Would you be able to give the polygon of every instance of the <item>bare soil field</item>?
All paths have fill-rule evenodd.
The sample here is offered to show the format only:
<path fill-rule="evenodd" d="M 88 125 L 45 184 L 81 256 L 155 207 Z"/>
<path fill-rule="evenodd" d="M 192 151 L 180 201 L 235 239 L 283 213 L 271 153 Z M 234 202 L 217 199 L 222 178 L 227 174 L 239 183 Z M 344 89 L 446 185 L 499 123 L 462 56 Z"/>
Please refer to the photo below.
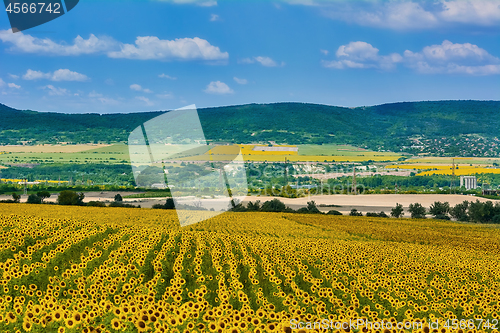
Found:
<path fill-rule="evenodd" d="M 405 216 L 409 217 L 408 210 L 408 206 L 413 203 L 419 203 L 428 209 L 434 201 L 449 202 L 452 207 L 464 201 L 477 201 L 484 202 L 492 200 L 479 197 L 462 195 L 430 194 L 372 194 L 368 195 L 318 195 L 299 198 L 287 198 L 263 196 L 248 196 L 242 201 L 245 206 L 250 201 L 254 202 L 258 200 L 263 203 L 277 198 L 291 208 L 296 210 L 302 207 L 306 207 L 308 201 L 314 200 L 320 211 L 327 212 L 330 210 L 336 210 L 344 214 L 348 214 L 353 208 L 364 214 L 368 212 L 379 212 L 383 211 L 389 215 L 391 210 L 397 203 L 402 204 L 405 210 Z M 84 202 L 94 201 L 111 202 L 114 200 L 114 196 L 119 193 L 123 196 L 134 194 L 130 192 L 86 192 Z M 141 205 L 142 208 L 151 208 L 154 204 L 165 203 L 167 197 L 163 198 L 150 198 L 124 199 L 123 202 L 135 205 Z M 201 199 L 201 205 L 207 207 L 213 207 L 217 210 L 227 209 L 225 199 Z M 47 202 L 56 202 L 57 198 L 57 194 L 53 194 L 50 198 L 46 199 Z M 11 199 L 11 195 L 0 195 L 0 200 Z M 327 205 L 335 205 L 339 207 L 319 207 L 320 204 Z M 27 196 L 21 196 L 21 202 L 26 202 Z"/>

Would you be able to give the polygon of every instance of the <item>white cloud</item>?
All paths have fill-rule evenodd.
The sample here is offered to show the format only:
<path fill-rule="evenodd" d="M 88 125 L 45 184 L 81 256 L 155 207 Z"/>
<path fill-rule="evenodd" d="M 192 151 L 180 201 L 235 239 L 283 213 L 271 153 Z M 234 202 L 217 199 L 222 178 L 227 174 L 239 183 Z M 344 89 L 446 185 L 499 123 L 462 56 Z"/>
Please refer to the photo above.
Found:
<path fill-rule="evenodd" d="M 462 0 L 460 1 L 442 1 L 442 10 L 439 14 L 439 17 L 444 21 L 487 26 L 500 25 L 500 2 L 497 0 Z"/>
<path fill-rule="evenodd" d="M 173 40 L 161 40 L 157 37 L 153 36 L 141 36 L 136 38 L 135 44 L 131 44 L 121 43 L 109 37 L 97 37 L 93 34 L 87 39 L 77 36 L 71 45 L 64 42 L 56 42 L 48 38 L 40 38 L 24 34 L 20 32 L 14 34 L 9 30 L 2 30 L 0 33 L 0 41 L 13 45 L 8 49 L 13 52 L 32 53 L 46 55 L 71 56 L 76 56 L 86 54 L 105 54 L 111 58 L 116 58 L 137 59 L 144 60 L 148 59 L 165 60 L 190 60 L 223 61 L 227 60 L 229 56 L 227 52 L 221 52 L 219 47 L 213 46 L 206 40 L 197 37 L 191 38 L 180 38 Z"/>
<path fill-rule="evenodd" d="M 87 95 L 91 98 L 98 98 L 103 97 L 103 95 L 99 93 L 98 93 L 94 90 Z"/>
<path fill-rule="evenodd" d="M 442 44 L 427 46 L 420 52 L 414 52 L 407 50 L 403 53 L 407 66 L 416 70 L 417 72 L 430 74 L 435 73 L 460 74 L 479 75 L 487 75 L 500 74 L 500 58 L 494 56 L 490 54 L 484 49 L 470 43 L 458 44 L 445 40 Z"/>
<path fill-rule="evenodd" d="M 208 41 L 197 37 L 193 38 L 180 38 L 173 40 L 160 40 L 158 37 L 150 36 L 136 38 L 135 45 L 129 44 L 122 44 L 120 51 L 109 52 L 108 56 L 112 58 L 116 58 L 139 59 L 144 60 L 148 59 L 165 60 L 208 60 L 212 61 L 217 60 L 227 60 L 229 56 L 227 52 L 221 52 L 219 48 L 211 45 Z"/>
<path fill-rule="evenodd" d="M 117 42 L 110 38 L 104 37 L 99 38 L 92 34 L 88 39 L 84 39 L 80 36 L 78 36 L 74 39 L 73 44 L 59 43 L 55 42 L 48 38 L 39 38 L 24 34 L 21 32 L 13 33 L 9 30 L 0 31 L 0 40 L 5 43 L 9 43 L 13 46 L 8 50 L 17 52 L 69 56 L 73 56 L 85 54 L 91 54 L 106 51 L 116 47 Z"/>
<path fill-rule="evenodd" d="M 0 87 L 1 87 L 5 85 L 5 83 L 0 77 Z"/>
<path fill-rule="evenodd" d="M 102 97 L 97 99 L 98 101 L 105 105 L 119 105 L 120 103 L 119 101 L 112 98 L 106 97 Z"/>
<path fill-rule="evenodd" d="M 239 84 L 244 85 L 248 83 L 248 80 L 247 79 L 243 79 L 235 77 L 232 79 L 235 79 L 233 80 Z"/>
<path fill-rule="evenodd" d="M 71 71 L 68 69 L 60 69 L 55 71 L 52 75 L 51 80 L 56 81 L 88 81 L 89 79 L 86 75 L 79 73 Z"/>
<path fill-rule="evenodd" d="M 215 14 L 211 14 L 210 22 L 211 20 L 211 22 L 220 21 L 220 19 L 219 15 Z"/>
<path fill-rule="evenodd" d="M 359 41 L 340 46 L 336 53 L 336 60 L 326 61 L 321 61 L 324 67 L 336 69 L 342 69 L 357 68 L 361 69 L 371 68 L 383 70 L 390 70 L 395 68 L 397 64 L 401 64 L 420 73 L 427 74 L 432 74 L 436 73 L 447 74 L 486 75 L 500 74 L 500 58 L 494 56 L 490 54 L 484 49 L 470 43 L 458 44 L 445 40 L 442 44 L 427 46 L 423 48 L 421 52 L 415 52 L 408 50 L 404 51 L 402 55 L 395 53 L 385 56 L 379 55 L 379 50 L 368 43 Z"/>
<path fill-rule="evenodd" d="M 160 78 L 164 78 L 172 80 L 177 80 L 177 77 L 173 77 L 169 75 L 167 75 L 163 73 L 157 76 Z"/>
<path fill-rule="evenodd" d="M 136 91 L 144 92 L 148 93 L 152 93 L 152 91 L 150 89 L 144 88 L 140 85 L 138 84 L 132 84 L 131 86 L 130 84 L 130 89 Z"/>
<path fill-rule="evenodd" d="M 500 26 L 500 4 L 498 0 L 449 0 L 423 1 L 395 0 L 391 1 L 373 0 L 347 1 L 343 0 L 335 1 L 313 0 L 283 0 L 289 4 L 315 6 L 326 16 L 330 18 L 360 25 L 399 30 L 407 30 L 412 29 L 419 30 L 432 29 L 438 27 L 448 26 L 452 27 L 457 24 L 463 24 L 475 26 Z"/>
<path fill-rule="evenodd" d="M 14 74 L 9 74 L 9 76 L 13 79 L 19 79 L 19 76 Z"/>
<path fill-rule="evenodd" d="M 321 49 L 320 52 L 325 55 L 328 55 L 329 53 L 329 51 L 327 50 Z"/>
<path fill-rule="evenodd" d="M 283 66 L 286 64 L 283 61 L 279 66 L 278 63 L 271 58 L 270 57 L 256 56 L 258 57 L 249 58 L 245 58 L 241 60 L 240 59 L 240 63 L 248 64 L 252 64 L 257 62 L 266 67 L 270 67 Z"/>
<path fill-rule="evenodd" d="M 110 79 L 106 79 L 104 82 L 108 85 L 114 85 L 114 80 L 109 78 Z"/>
<path fill-rule="evenodd" d="M 170 99 L 174 98 L 174 94 L 170 92 L 165 92 L 161 94 L 159 94 L 155 95 L 159 98 L 166 99 Z"/>
<path fill-rule="evenodd" d="M 232 94 L 234 91 L 226 84 L 220 81 L 212 81 L 207 86 L 204 92 L 212 94 Z"/>
<path fill-rule="evenodd" d="M 90 79 L 86 75 L 79 73 L 71 71 L 68 69 L 61 69 L 57 70 L 52 73 L 50 72 L 46 73 L 39 71 L 28 69 L 26 73 L 21 77 L 25 80 L 30 80 L 47 79 L 53 81 L 78 81 L 82 82 L 87 81 Z"/>
<path fill-rule="evenodd" d="M 137 99 L 144 102 L 147 106 L 151 106 L 155 104 L 152 102 L 147 98 L 143 96 L 137 96 L 136 99 Z"/>
<path fill-rule="evenodd" d="M 69 91 L 67 89 L 55 87 L 52 85 L 48 85 L 43 87 L 42 88 L 42 89 L 47 90 L 49 95 L 54 96 L 61 96 L 68 95 L 69 93 Z"/>
<path fill-rule="evenodd" d="M 8 83 L 8 87 L 10 88 L 19 89 L 22 87 L 19 85 L 14 84 L 16 83 Z"/>
<path fill-rule="evenodd" d="M 396 53 L 391 54 L 387 56 L 379 56 L 379 50 L 368 43 L 360 41 L 356 41 L 339 47 L 336 53 L 337 60 L 327 61 L 322 61 L 323 66 L 329 68 L 341 69 L 352 68 L 373 68 L 385 70 L 393 69 L 395 65 L 403 60 L 402 56 Z"/>

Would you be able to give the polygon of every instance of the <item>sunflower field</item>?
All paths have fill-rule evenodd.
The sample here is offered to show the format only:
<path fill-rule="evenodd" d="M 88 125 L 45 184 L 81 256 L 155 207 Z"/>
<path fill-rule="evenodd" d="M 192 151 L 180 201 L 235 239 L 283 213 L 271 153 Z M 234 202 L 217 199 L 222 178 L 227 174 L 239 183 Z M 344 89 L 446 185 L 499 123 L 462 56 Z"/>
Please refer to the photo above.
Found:
<path fill-rule="evenodd" d="M 197 224 L 180 228 L 174 211 L 139 209 L 16 204 L 0 204 L 0 332 L 293 332 L 324 332 L 320 327 L 298 327 L 292 323 L 326 321 L 337 324 L 359 319 L 387 323 L 421 323 L 413 332 L 497 332 L 500 312 L 500 230 L 492 225 L 477 225 L 445 221 L 273 213 L 225 213 Z M 405 332 L 409 330 L 388 330 L 339 328 L 343 332 Z M 429 324 L 438 320 L 441 324 L 438 331 Z"/>

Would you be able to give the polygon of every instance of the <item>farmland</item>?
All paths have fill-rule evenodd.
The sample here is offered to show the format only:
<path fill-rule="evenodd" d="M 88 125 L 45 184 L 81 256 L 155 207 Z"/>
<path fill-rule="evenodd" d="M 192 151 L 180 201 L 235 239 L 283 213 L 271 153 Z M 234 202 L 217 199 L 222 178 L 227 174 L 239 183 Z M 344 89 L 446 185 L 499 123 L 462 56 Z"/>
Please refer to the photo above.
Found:
<path fill-rule="evenodd" d="M 4 154 L 0 154 L 0 164 L 22 164 L 45 163 L 108 163 L 112 164 L 119 163 L 128 163 L 128 147 L 124 144 L 117 144 L 113 145 L 56 145 L 34 146 L 0 146 L 0 151 L 5 152 Z"/>
<path fill-rule="evenodd" d="M 120 330 L 128 332 L 160 331 L 171 332 L 291 332 L 291 319 L 309 322 L 328 320 L 340 323 L 359 318 L 374 322 L 422 322 L 426 328 L 430 320 L 444 324 L 447 319 L 474 319 L 477 326 L 481 318 L 491 326 L 499 316 L 500 284 L 498 258 L 500 251 L 500 230 L 490 225 L 473 225 L 439 221 L 320 216 L 278 213 L 226 213 L 192 226 L 180 229 L 174 212 L 138 209 L 42 206 L 0 204 L 0 221 L 2 244 L 0 255 L 0 271 L 3 277 L 0 292 L 1 331 L 62 332 L 89 332 L 91 327 L 109 331 Z"/>
<path fill-rule="evenodd" d="M 292 162 L 349 162 L 378 161 L 395 161 L 402 157 L 402 155 L 388 152 L 376 152 L 351 146 L 341 145 L 272 145 L 274 146 L 241 144 L 239 145 L 244 160 L 250 162 L 284 162 L 286 160 Z M 206 161 L 211 159 L 216 160 L 230 160 L 235 151 L 226 146 L 218 146 L 211 149 L 203 155 L 192 156 L 183 158 L 182 160 L 191 161 L 201 160 Z M 271 148 L 276 150 L 264 151 L 265 148 Z"/>

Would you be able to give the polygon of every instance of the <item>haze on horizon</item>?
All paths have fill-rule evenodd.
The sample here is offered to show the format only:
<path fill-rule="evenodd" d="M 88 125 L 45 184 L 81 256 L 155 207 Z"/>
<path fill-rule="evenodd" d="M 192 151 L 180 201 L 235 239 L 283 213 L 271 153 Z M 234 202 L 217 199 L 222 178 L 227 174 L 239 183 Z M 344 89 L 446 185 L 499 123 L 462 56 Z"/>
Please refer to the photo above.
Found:
<path fill-rule="evenodd" d="M 82 2 L 68 14 L 38 27 L 14 34 L 10 29 L 6 13 L 0 15 L 0 103 L 14 108 L 71 113 L 106 113 L 169 110 L 193 104 L 200 108 L 257 103 L 298 102 L 350 107 L 369 106 L 395 102 L 441 100 L 500 100 L 500 0 L 405 1 L 287 0 L 265 1 L 162 0 L 117 2 L 107 0 Z"/>

